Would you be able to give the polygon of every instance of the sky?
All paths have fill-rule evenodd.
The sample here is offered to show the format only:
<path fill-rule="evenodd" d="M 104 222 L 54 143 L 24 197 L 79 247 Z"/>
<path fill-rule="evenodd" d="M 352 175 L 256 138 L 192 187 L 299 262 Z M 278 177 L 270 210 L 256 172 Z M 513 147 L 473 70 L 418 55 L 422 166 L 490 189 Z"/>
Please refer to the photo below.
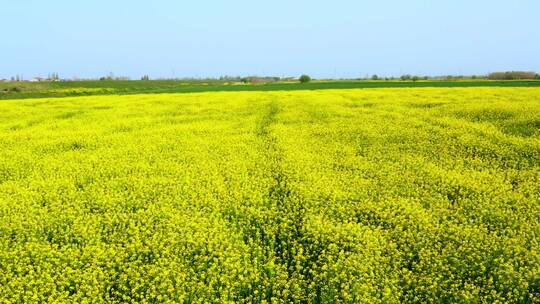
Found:
<path fill-rule="evenodd" d="M 444 0 L 392 0 L 274 1 L 232 0 L 227 1 L 133 0 L 0 0 L 0 25 L 2 29 L 0 40 L 0 79 L 22 74 L 25 79 L 57 72 L 63 78 L 93 78 L 110 74 L 139 78 L 146 73 L 152 78 L 179 77 L 217 77 L 225 75 L 244 75 L 296 76 L 305 73 L 317 78 L 352 78 L 375 74 L 382 76 L 416 75 L 479 74 L 508 70 L 532 70 L 540 73 L 540 1 L 536 0 Z"/>

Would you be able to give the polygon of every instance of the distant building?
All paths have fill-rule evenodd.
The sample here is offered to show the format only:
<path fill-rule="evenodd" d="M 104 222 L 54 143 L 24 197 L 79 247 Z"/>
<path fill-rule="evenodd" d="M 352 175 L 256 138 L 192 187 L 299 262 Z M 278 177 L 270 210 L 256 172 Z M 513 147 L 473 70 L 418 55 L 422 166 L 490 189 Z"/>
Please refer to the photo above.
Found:
<path fill-rule="evenodd" d="M 40 77 L 35 77 L 31 79 L 30 82 L 40 82 L 45 80 L 44 78 Z"/>

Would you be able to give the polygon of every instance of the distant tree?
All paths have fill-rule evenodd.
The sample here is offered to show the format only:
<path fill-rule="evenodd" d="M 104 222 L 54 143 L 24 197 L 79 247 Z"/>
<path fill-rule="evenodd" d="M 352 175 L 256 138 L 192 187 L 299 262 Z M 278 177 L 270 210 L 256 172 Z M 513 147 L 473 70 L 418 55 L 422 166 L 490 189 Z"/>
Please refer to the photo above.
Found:
<path fill-rule="evenodd" d="M 509 71 L 505 72 L 497 72 L 491 73 L 488 75 L 488 79 L 495 80 L 510 80 L 531 79 L 535 79 L 537 74 L 535 72 L 515 71 Z"/>
<path fill-rule="evenodd" d="M 540 79 L 540 74 L 536 74 L 536 78 L 535 76 L 536 79 Z"/>
<path fill-rule="evenodd" d="M 379 79 L 378 75 L 374 74 L 373 76 L 372 74 L 371 80 L 379 80 Z"/>
<path fill-rule="evenodd" d="M 141 80 L 146 81 L 150 80 L 149 76 L 147 75 L 143 75 L 141 78 Z"/>
<path fill-rule="evenodd" d="M 59 78 L 58 73 L 49 73 L 47 79 L 49 81 L 55 81 L 59 80 Z"/>
<path fill-rule="evenodd" d="M 304 74 L 300 76 L 299 81 L 302 83 L 306 83 L 311 81 L 311 77 L 305 74 Z"/>
<path fill-rule="evenodd" d="M 399 78 L 402 80 L 409 80 L 411 79 L 411 75 L 407 74 L 403 75 Z"/>
<path fill-rule="evenodd" d="M 423 80 L 429 80 L 429 77 L 427 76 L 425 76 L 424 75 Z"/>

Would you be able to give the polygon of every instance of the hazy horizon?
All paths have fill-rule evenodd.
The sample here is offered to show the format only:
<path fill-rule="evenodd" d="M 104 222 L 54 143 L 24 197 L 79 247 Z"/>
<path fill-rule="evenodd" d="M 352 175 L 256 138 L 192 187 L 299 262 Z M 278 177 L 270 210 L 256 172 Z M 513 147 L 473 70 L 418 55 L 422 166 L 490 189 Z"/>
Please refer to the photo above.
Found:
<path fill-rule="evenodd" d="M 400 1 L 363 2 L 345 1 L 325 2 L 303 1 L 292 3 L 279 0 L 262 7 L 247 1 L 180 3 L 173 1 L 116 1 L 112 3 L 101 0 L 79 3 L 62 0 L 45 2 L 29 0 L 3 3 L 5 13 L 0 23 L 7 31 L 0 43 L 3 56 L 0 66 L 0 78 L 9 78 L 18 74 L 27 79 L 55 72 L 63 78 L 97 78 L 111 73 L 136 79 L 147 73 L 152 78 L 210 77 L 246 75 L 297 76 L 305 72 L 316 78 L 354 78 L 374 74 L 382 76 L 398 76 L 404 74 L 433 75 L 458 75 L 486 74 L 494 71 L 523 70 L 540 72 L 540 28 L 535 24 L 540 10 L 540 3 L 533 0 L 507 1 L 454 1 L 450 3 L 435 3 L 417 0 L 404 3 Z"/>

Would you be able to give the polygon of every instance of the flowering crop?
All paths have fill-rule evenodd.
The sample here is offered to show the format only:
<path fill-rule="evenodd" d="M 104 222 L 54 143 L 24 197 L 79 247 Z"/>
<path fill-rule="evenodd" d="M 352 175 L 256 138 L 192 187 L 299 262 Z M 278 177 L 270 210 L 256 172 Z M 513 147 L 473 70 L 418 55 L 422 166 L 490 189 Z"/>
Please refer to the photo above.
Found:
<path fill-rule="evenodd" d="M 220 92 L 185 94 L 153 94 L 5 100 L 0 103 L 0 303 L 234 303 L 418 303 L 449 302 L 472 303 L 540 303 L 540 88 L 388 88 L 311 91 L 253 92 Z"/>

